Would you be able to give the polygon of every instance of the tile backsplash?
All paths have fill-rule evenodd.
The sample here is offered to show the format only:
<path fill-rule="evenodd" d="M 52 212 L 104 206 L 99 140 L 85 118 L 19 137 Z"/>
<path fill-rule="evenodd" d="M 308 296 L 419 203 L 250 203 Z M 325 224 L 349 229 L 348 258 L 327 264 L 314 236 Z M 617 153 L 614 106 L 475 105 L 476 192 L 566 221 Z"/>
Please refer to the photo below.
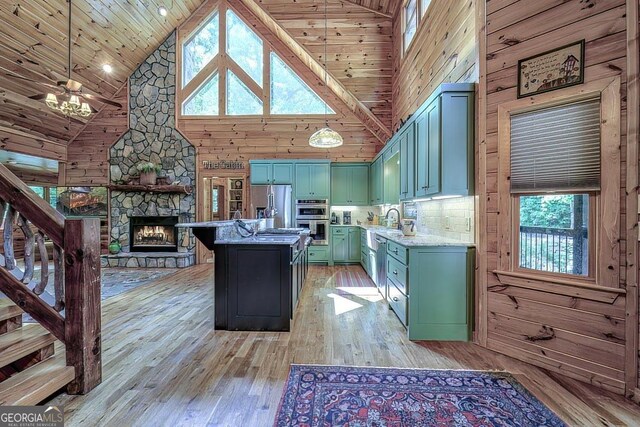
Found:
<path fill-rule="evenodd" d="M 437 200 L 417 202 L 417 223 L 419 232 L 444 237 L 452 238 L 469 242 L 474 242 L 475 238 L 474 209 L 474 196 Z"/>
<path fill-rule="evenodd" d="M 348 206 L 344 207 L 340 206 L 331 206 L 330 211 L 338 216 L 340 220 L 340 224 L 344 223 L 343 222 L 343 211 L 350 211 L 352 218 L 352 224 L 356 225 L 358 220 L 365 225 L 367 221 L 368 211 L 372 212 L 376 215 L 381 215 L 381 207 L 379 206 L 360 207 L 352 206 Z"/>

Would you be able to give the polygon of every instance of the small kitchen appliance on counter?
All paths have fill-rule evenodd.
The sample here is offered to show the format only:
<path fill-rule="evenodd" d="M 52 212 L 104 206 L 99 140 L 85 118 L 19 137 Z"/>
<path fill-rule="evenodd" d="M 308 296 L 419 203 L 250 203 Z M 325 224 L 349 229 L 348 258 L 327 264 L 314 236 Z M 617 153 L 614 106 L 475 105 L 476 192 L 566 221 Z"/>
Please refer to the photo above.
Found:
<path fill-rule="evenodd" d="M 343 211 L 343 224 L 346 225 L 351 225 L 352 221 L 351 216 L 351 212 L 349 211 Z"/>

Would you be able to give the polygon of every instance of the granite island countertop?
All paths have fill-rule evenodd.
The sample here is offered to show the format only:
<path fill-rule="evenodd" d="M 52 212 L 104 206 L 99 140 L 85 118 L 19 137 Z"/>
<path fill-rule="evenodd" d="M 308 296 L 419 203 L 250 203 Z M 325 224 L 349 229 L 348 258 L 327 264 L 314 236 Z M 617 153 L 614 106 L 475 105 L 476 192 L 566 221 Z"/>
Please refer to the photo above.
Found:
<path fill-rule="evenodd" d="M 239 237 L 220 239 L 216 239 L 215 244 L 230 245 L 287 245 L 292 246 L 298 244 L 301 237 L 298 235 L 281 235 L 274 237 L 271 236 L 265 237 L 258 235 L 244 238 Z"/>
<path fill-rule="evenodd" d="M 331 224 L 331 227 L 360 227 L 361 229 L 374 231 L 379 236 L 387 239 L 406 247 L 442 246 L 475 247 L 475 243 L 456 239 L 439 236 L 423 233 L 419 233 L 414 236 L 404 236 L 400 230 L 392 229 L 381 225 L 355 224 L 346 225 L 342 224 Z"/>
<path fill-rule="evenodd" d="M 226 226 L 232 226 L 237 220 L 223 220 L 221 221 L 210 221 L 202 222 L 184 223 L 180 223 L 175 225 L 176 227 L 191 228 L 216 228 Z M 257 219 L 242 219 L 242 221 L 248 224 L 254 224 L 265 220 Z"/>

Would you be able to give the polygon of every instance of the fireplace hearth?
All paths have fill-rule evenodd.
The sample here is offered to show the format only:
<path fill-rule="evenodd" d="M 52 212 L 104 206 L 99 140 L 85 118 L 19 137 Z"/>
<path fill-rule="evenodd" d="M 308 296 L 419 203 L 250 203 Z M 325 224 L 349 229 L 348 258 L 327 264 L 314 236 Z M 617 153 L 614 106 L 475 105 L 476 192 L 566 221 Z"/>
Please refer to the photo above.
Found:
<path fill-rule="evenodd" d="M 177 216 L 136 216 L 130 218 L 130 252 L 177 252 L 177 231 L 175 227 L 179 220 Z"/>

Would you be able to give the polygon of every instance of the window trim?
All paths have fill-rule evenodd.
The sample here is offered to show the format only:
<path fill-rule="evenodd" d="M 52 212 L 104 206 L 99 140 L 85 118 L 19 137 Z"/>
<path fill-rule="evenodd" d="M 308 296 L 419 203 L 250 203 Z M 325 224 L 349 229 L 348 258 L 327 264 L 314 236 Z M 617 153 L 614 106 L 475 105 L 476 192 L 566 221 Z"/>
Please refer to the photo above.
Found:
<path fill-rule="evenodd" d="M 585 281 L 595 285 L 596 279 L 596 259 L 597 237 L 596 231 L 600 225 L 598 218 L 600 196 L 596 192 L 590 191 L 586 191 L 581 194 L 589 194 L 589 204 L 588 245 L 588 275 L 578 275 L 566 273 L 552 272 L 522 267 L 519 265 L 520 253 L 520 229 L 520 197 L 524 196 L 528 196 L 552 194 L 577 194 L 577 192 L 569 192 L 545 193 L 519 193 L 511 195 L 511 208 L 513 213 L 512 217 L 511 236 L 513 243 L 513 257 L 511 257 L 511 271 L 531 275 L 548 277 L 550 280 L 554 279 L 568 279 Z"/>
<path fill-rule="evenodd" d="M 596 201 L 598 222 L 593 235 L 596 247 L 593 256 L 595 263 L 595 285 L 604 288 L 616 288 L 620 286 L 620 172 L 621 168 L 620 155 L 620 77 L 611 77 L 590 82 L 582 85 L 537 95 L 498 105 L 498 208 L 501 219 L 498 223 L 498 260 L 496 274 L 514 272 L 515 249 L 513 236 L 514 218 L 513 202 L 509 184 L 510 164 L 510 119 L 511 115 L 589 98 L 597 95 L 601 96 L 601 157 L 607 160 L 602 162 L 601 173 L 601 190 L 597 195 Z M 527 276 L 539 280 L 553 283 L 555 278 L 534 270 L 526 270 Z M 592 285 L 594 281 L 581 276 L 562 274 L 563 279 L 571 279 L 572 282 Z"/>

